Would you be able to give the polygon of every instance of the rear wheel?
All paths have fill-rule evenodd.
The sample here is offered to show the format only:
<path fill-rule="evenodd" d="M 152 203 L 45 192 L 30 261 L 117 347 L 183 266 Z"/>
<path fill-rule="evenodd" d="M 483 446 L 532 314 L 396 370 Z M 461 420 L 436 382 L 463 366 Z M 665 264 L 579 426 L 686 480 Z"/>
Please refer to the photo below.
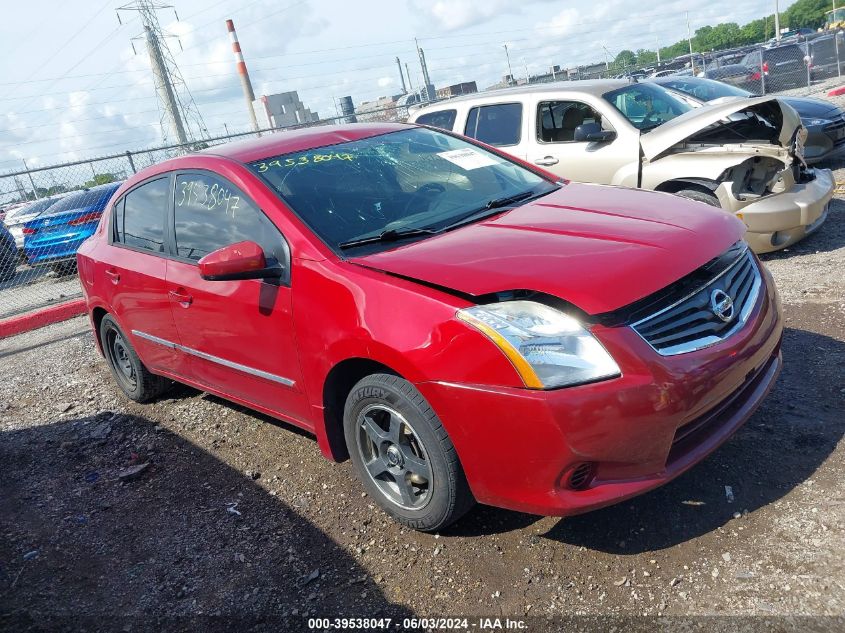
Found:
<path fill-rule="evenodd" d="M 143 364 L 135 351 L 115 321 L 110 315 L 105 315 L 102 320 L 100 327 L 100 338 L 105 356 L 116 382 L 126 396 L 135 401 L 141 403 L 149 401 L 166 391 L 172 385 L 171 381 L 151 373 Z"/>
<path fill-rule="evenodd" d="M 56 263 L 51 266 L 52 271 L 58 276 L 65 276 L 77 273 L 76 272 L 76 261 L 66 261 L 64 262 Z"/>
<path fill-rule="evenodd" d="M 710 206 L 722 208 L 716 195 L 703 189 L 683 189 L 675 193 L 675 195 L 706 204 Z"/>
<path fill-rule="evenodd" d="M 17 261 L 16 255 L 8 258 L 0 258 L 0 282 L 4 282 L 13 278 L 16 273 Z"/>
<path fill-rule="evenodd" d="M 359 381 L 348 396 L 344 412 L 344 428 L 346 443 L 356 471 L 368 492 L 384 510 L 400 523 L 417 530 L 430 531 L 441 529 L 458 519 L 473 506 L 474 501 L 453 445 L 436 414 L 413 385 L 400 377 L 384 374 L 373 374 Z"/>

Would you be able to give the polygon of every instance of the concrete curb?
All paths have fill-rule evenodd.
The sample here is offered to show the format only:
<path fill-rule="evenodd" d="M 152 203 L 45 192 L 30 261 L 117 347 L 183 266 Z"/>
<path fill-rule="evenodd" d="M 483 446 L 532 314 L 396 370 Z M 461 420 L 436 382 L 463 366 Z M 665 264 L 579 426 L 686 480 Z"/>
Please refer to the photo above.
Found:
<path fill-rule="evenodd" d="M 25 332 L 54 323 L 66 320 L 84 313 L 86 309 L 85 299 L 77 299 L 32 312 L 0 320 L 0 339 Z"/>

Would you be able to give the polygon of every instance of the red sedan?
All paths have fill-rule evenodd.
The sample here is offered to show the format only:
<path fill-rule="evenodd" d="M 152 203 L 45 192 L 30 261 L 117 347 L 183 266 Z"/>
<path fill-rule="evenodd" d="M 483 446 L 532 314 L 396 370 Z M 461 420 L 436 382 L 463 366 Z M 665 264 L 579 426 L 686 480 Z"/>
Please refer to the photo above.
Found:
<path fill-rule="evenodd" d="M 475 501 L 538 514 L 569 515 L 611 504 L 661 485 L 692 466 L 729 437 L 757 408 L 781 370 L 782 317 L 772 278 L 742 240 L 743 224 L 723 211 L 665 194 L 565 182 L 493 149 L 447 133 L 416 126 L 379 124 L 313 128 L 217 147 L 152 166 L 127 181 L 112 197 L 96 233 L 78 252 L 79 271 L 97 341 L 120 388 L 135 401 L 151 400 L 176 380 L 282 419 L 315 433 L 321 451 L 334 461 L 350 457 L 366 490 L 396 519 L 419 530 L 437 530 L 459 518 Z"/>

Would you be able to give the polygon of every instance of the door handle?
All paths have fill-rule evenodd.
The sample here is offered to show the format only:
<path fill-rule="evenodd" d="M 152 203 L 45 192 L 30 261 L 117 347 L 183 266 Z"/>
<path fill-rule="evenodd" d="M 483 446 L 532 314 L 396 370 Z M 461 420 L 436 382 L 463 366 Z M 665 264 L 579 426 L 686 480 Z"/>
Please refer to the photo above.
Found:
<path fill-rule="evenodd" d="M 109 277 L 113 284 L 117 284 L 120 280 L 120 274 L 116 270 L 112 269 L 105 270 L 105 274 Z"/>
<path fill-rule="evenodd" d="M 172 299 L 180 304 L 184 308 L 188 308 L 192 303 L 193 297 L 185 292 L 176 290 L 169 291 L 169 295 Z"/>
<path fill-rule="evenodd" d="M 543 158 L 535 160 L 535 164 L 542 166 L 551 166 L 556 164 L 560 161 L 558 159 L 552 156 L 547 156 Z"/>

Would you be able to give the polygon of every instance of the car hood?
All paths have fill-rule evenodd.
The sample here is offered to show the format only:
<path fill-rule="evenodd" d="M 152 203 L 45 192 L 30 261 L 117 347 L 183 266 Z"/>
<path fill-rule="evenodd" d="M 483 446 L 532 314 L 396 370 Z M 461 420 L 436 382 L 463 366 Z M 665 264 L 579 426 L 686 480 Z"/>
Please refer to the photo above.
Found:
<path fill-rule="evenodd" d="M 734 99 L 715 104 L 706 104 L 701 107 L 693 109 L 641 135 L 640 143 L 645 157 L 651 161 L 670 148 L 684 141 L 708 127 L 739 112 L 759 110 L 763 104 L 775 101 L 781 109 L 779 140 L 781 146 L 788 148 L 795 131 L 801 124 L 799 115 L 792 107 L 774 97 L 769 96 L 744 99 Z"/>
<path fill-rule="evenodd" d="M 816 98 L 804 97 L 779 97 L 784 101 L 794 108 L 802 118 L 834 118 L 841 113 L 840 108 L 831 102 Z"/>
<path fill-rule="evenodd" d="M 515 290 L 530 290 L 556 296 L 592 315 L 614 310 L 656 292 L 708 262 L 742 237 L 744 225 L 729 213 L 668 194 L 595 185 L 570 183 L 556 192 L 486 220 L 384 252 L 349 259 L 353 263 L 472 296 Z"/>

